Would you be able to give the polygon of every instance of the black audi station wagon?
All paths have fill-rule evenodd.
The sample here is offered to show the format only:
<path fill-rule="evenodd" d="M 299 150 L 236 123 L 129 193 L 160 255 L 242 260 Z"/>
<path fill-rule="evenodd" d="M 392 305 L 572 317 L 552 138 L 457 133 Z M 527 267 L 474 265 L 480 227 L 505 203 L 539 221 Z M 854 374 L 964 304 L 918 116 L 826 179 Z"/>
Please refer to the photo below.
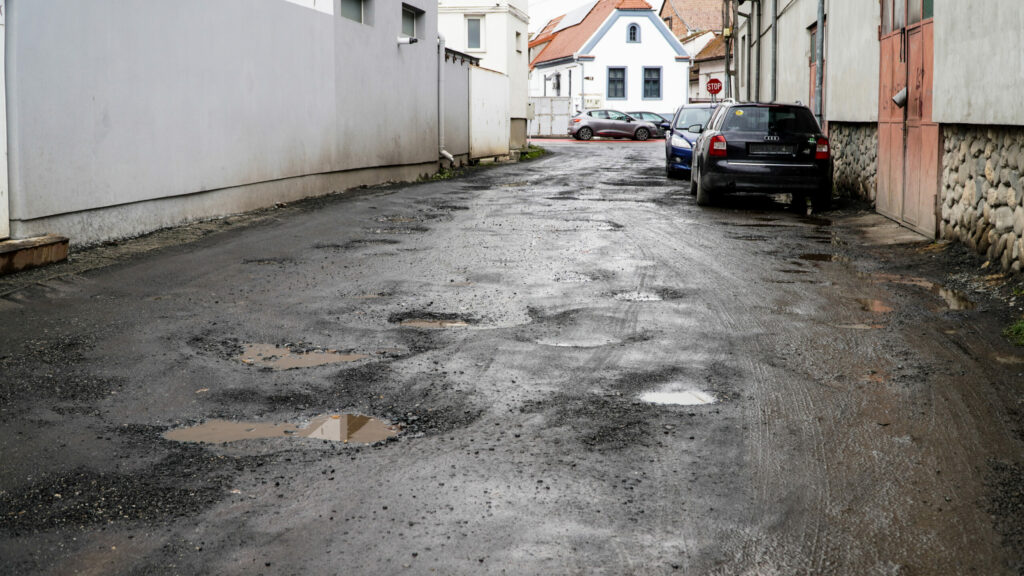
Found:
<path fill-rule="evenodd" d="M 720 105 L 694 145 L 691 179 L 691 193 L 696 194 L 697 205 L 708 205 L 723 194 L 746 193 L 792 193 L 794 209 L 805 209 L 807 196 L 811 198 L 814 210 L 825 210 L 830 206 L 832 198 L 833 166 L 829 141 L 810 110 L 799 104 L 730 103 Z"/>

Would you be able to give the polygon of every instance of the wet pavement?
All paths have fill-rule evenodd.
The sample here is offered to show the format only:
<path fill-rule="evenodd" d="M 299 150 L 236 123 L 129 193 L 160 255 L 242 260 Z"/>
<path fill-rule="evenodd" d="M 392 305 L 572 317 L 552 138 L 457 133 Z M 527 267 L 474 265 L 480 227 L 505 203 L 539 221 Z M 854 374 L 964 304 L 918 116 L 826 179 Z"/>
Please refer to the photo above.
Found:
<path fill-rule="evenodd" d="M 89 574 L 1020 574 L 1024 564 L 1024 354 L 999 335 L 1021 312 L 1020 279 L 988 273 L 959 248 L 930 243 L 855 205 L 843 204 L 828 214 L 795 214 L 783 196 L 745 197 L 698 209 L 683 182 L 664 179 L 662 142 L 546 142 L 552 154 L 531 162 L 474 169 L 455 179 L 359 190 L 72 254 L 69 263 L 0 281 L 0 574 Z"/>

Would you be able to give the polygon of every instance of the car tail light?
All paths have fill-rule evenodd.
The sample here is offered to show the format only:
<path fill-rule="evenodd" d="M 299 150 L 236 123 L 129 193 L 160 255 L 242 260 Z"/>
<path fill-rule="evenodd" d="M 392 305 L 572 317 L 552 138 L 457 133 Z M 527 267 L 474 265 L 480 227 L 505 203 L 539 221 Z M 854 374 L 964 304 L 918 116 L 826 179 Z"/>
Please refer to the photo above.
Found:
<path fill-rule="evenodd" d="M 826 160 L 830 158 L 830 147 L 828 139 L 823 137 L 817 138 L 815 157 L 816 160 Z"/>
<path fill-rule="evenodd" d="M 573 118 L 572 121 L 573 123 L 577 123 L 581 122 L 581 119 L 579 118 Z"/>
<path fill-rule="evenodd" d="M 727 157 L 727 141 L 723 135 L 720 134 L 713 137 L 710 142 L 709 155 L 713 157 Z"/>

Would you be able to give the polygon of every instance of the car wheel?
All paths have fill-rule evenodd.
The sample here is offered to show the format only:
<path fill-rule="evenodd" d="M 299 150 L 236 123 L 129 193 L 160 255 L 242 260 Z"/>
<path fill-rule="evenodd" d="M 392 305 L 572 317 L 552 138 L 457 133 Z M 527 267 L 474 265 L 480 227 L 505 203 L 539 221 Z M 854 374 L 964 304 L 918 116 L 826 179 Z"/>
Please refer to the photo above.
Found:
<path fill-rule="evenodd" d="M 832 200 L 832 192 L 831 188 L 820 188 L 815 194 L 812 199 L 812 206 L 815 212 L 821 212 L 829 210 L 831 208 Z"/>
<path fill-rule="evenodd" d="M 698 206 L 709 206 L 711 203 L 711 197 L 707 188 L 707 187 L 702 184 L 702 179 L 699 174 L 696 178 L 696 202 Z"/>
<path fill-rule="evenodd" d="M 634 139 L 640 141 L 647 141 L 650 135 L 649 131 L 645 128 L 638 128 L 634 134 Z"/>
<path fill-rule="evenodd" d="M 801 215 L 805 215 L 807 210 L 807 198 L 804 193 L 793 192 L 790 208 L 793 212 Z"/>
<path fill-rule="evenodd" d="M 590 140 L 593 136 L 593 131 L 588 127 L 583 127 L 578 130 L 576 135 L 578 139 L 586 141 Z"/>

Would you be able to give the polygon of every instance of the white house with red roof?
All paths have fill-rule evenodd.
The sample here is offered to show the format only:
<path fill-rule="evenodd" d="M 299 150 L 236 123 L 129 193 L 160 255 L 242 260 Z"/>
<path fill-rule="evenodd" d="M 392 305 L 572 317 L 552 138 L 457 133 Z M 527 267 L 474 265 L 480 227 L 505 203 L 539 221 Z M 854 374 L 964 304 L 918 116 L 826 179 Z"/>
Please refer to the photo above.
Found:
<path fill-rule="evenodd" d="M 571 97 L 575 110 L 608 108 L 626 111 L 650 111 L 667 114 L 687 102 L 690 58 L 681 44 L 646 0 L 593 0 L 572 11 L 551 20 L 530 42 L 530 97 L 553 96 Z"/>

